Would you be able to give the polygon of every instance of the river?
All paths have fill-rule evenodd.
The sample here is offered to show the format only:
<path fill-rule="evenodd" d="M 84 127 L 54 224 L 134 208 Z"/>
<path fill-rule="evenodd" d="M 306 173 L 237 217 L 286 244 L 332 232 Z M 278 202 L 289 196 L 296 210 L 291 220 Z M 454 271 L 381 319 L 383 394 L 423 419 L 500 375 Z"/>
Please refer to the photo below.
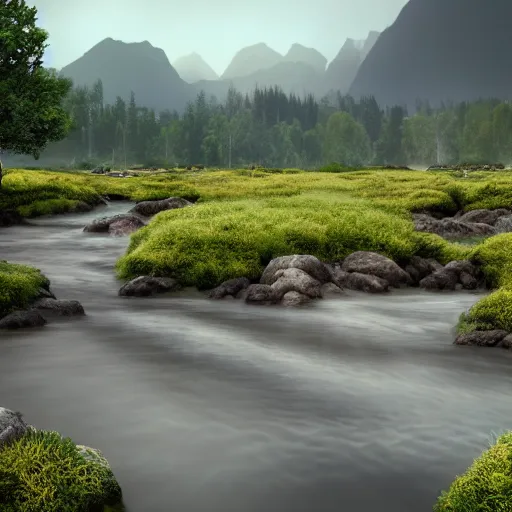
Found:
<path fill-rule="evenodd" d="M 28 226 L 0 229 L 0 258 L 37 266 L 50 278 L 56 297 L 81 300 L 88 315 L 84 318 L 54 321 L 41 329 L 0 334 L 0 405 L 23 412 L 26 420 L 40 428 L 57 430 L 78 442 L 102 449 L 122 485 L 128 512 L 340 512 L 428 512 L 441 491 L 487 447 L 493 435 L 512 427 L 511 356 L 507 351 L 452 346 L 453 329 L 459 314 L 479 298 L 467 293 L 428 294 L 417 291 L 397 291 L 385 296 L 358 295 L 315 302 L 314 306 L 296 310 L 248 306 L 240 302 L 211 302 L 195 291 L 151 299 L 120 298 L 112 266 L 125 249 L 129 239 L 82 233 L 83 226 L 93 218 L 127 211 L 130 205 L 122 202 L 85 214 L 33 219 Z"/>

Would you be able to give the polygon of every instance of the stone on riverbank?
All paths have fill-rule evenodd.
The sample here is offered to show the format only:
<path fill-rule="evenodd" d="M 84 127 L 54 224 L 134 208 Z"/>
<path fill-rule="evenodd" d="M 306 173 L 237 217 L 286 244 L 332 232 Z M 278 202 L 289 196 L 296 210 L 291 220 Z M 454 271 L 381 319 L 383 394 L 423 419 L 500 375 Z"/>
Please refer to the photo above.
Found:
<path fill-rule="evenodd" d="M 281 304 L 286 307 L 297 307 L 309 303 L 313 300 L 308 296 L 295 291 L 289 291 L 284 295 L 282 299 Z"/>
<path fill-rule="evenodd" d="M 235 297 L 242 291 L 249 287 L 251 283 L 249 279 L 242 277 L 244 278 L 236 278 L 226 281 L 214 289 L 209 292 L 208 297 L 214 299 L 222 299 L 228 297 Z"/>
<path fill-rule="evenodd" d="M 61 300 L 49 298 L 38 299 L 33 305 L 33 308 L 51 313 L 60 316 L 81 316 L 85 315 L 85 310 L 78 300 Z"/>
<path fill-rule="evenodd" d="M 150 217 L 162 211 L 187 207 L 193 204 L 185 199 L 178 197 L 171 197 L 163 200 L 149 201 L 142 201 L 130 210 L 130 213 L 134 213 L 146 217 Z"/>
<path fill-rule="evenodd" d="M 333 281 L 338 287 L 356 291 L 359 291 L 367 293 L 383 293 L 389 291 L 389 284 L 385 279 L 372 275 L 364 274 L 357 272 L 347 272 L 340 269 L 335 269 L 333 276 Z"/>
<path fill-rule="evenodd" d="M 118 292 L 119 296 L 146 297 L 159 294 L 176 291 L 181 289 L 181 286 L 177 280 L 170 278 L 147 276 L 139 276 L 123 285 Z"/>
<path fill-rule="evenodd" d="M 500 346 L 503 341 L 509 336 L 509 332 L 502 330 L 491 330 L 487 331 L 473 331 L 469 333 L 458 335 L 454 343 L 457 345 L 463 345 L 478 346 L 493 347 Z"/>
<path fill-rule="evenodd" d="M 144 221 L 136 215 L 128 214 L 120 214 L 110 217 L 103 217 L 95 220 L 84 228 L 83 232 L 98 233 L 103 233 L 107 232 L 114 236 L 126 235 L 134 232 L 146 225 Z"/>
<path fill-rule="evenodd" d="M 266 305 L 277 304 L 279 301 L 275 290 L 271 286 L 264 284 L 251 284 L 245 291 L 244 297 L 247 304 L 253 304 Z"/>
<path fill-rule="evenodd" d="M 427 259 L 416 256 L 414 256 L 406 266 L 404 270 L 411 276 L 413 286 L 419 286 L 420 281 L 434 272 L 443 268 L 441 264 L 435 260 L 431 259 Z"/>
<path fill-rule="evenodd" d="M 462 222 L 453 218 L 436 219 L 426 214 L 414 214 L 413 218 L 416 231 L 425 232 L 436 234 L 446 239 L 452 239 L 476 236 L 491 236 L 497 233 L 497 229 L 490 225 L 482 223 L 476 223 Z"/>
<path fill-rule="evenodd" d="M 24 435 L 29 427 L 22 418 L 21 413 L 12 411 L 6 408 L 0 407 L 0 452 L 3 446 L 18 439 Z"/>
<path fill-rule="evenodd" d="M 420 281 L 420 287 L 427 290 L 454 290 L 461 287 L 467 290 L 475 290 L 482 280 L 481 270 L 468 260 L 459 260 L 450 262 L 444 267 L 436 271 Z"/>
<path fill-rule="evenodd" d="M 316 257 L 309 255 L 291 255 L 289 256 L 284 256 L 273 259 L 266 267 L 261 277 L 260 282 L 262 284 L 272 285 L 277 280 L 276 273 L 281 270 L 291 269 L 292 268 L 301 270 L 322 284 L 332 281 L 332 276 L 327 265 L 322 262 Z"/>
<path fill-rule="evenodd" d="M 460 222 L 467 223 L 481 223 L 490 225 L 495 226 L 497 222 L 500 218 L 504 216 L 511 215 L 512 211 L 504 208 L 494 210 L 482 209 L 473 210 L 463 214 L 456 219 Z"/>
<path fill-rule="evenodd" d="M 278 300 L 280 300 L 289 292 L 297 292 L 311 298 L 321 298 L 322 296 L 321 288 L 322 284 L 303 270 L 296 268 L 279 269 L 273 274 L 272 279 L 274 281 L 271 287 L 274 291 Z"/>
<path fill-rule="evenodd" d="M 25 310 L 23 311 L 16 311 L 7 315 L 0 319 L 0 329 L 8 329 L 10 330 L 24 328 L 43 327 L 47 322 L 46 320 L 37 310 Z"/>

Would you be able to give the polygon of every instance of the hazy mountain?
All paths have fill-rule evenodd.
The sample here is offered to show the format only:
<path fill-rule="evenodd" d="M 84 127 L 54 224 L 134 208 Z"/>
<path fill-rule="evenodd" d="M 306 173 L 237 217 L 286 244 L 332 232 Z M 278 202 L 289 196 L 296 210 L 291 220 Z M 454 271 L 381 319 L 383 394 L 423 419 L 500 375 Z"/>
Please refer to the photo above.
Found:
<path fill-rule="evenodd" d="M 347 93 L 355 77 L 363 59 L 362 54 L 362 49 L 365 42 L 357 42 L 349 37 L 346 41 L 337 55 L 329 65 L 326 70 L 325 79 L 326 92 L 330 89 L 338 90 L 343 94 Z"/>
<path fill-rule="evenodd" d="M 195 53 L 190 54 L 176 59 L 172 64 L 175 69 L 183 80 L 188 83 L 193 83 L 202 80 L 216 80 L 219 78 L 217 74 L 204 60 L 199 54 Z"/>
<path fill-rule="evenodd" d="M 291 48 L 285 56 L 283 61 L 288 62 L 295 62 L 304 63 L 314 68 L 317 72 L 321 73 L 325 71 L 327 63 L 327 59 L 319 52 L 313 48 L 306 47 L 300 44 L 296 43 L 291 46 Z"/>
<path fill-rule="evenodd" d="M 90 86 L 99 79 L 103 81 L 104 95 L 104 102 L 113 104 L 118 96 L 128 99 L 132 90 L 135 94 L 137 104 L 160 111 L 167 108 L 181 110 L 193 96 L 194 90 L 182 80 L 176 71 L 171 65 L 163 49 L 153 47 L 147 40 L 141 43 L 126 43 L 107 38 L 96 45 L 78 59 L 62 69 L 61 74 L 73 79 L 75 85 L 84 86 Z"/>
<path fill-rule="evenodd" d="M 512 52 L 512 33 L 508 23 L 512 16 L 512 0 L 410 0 L 402 10 L 394 24 L 383 32 L 360 68 L 350 90 L 357 97 L 372 93 L 382 105 L 405 104 L 414 105 L 417 98 L 428 99 L 434 104 L 444 100 L 458 101 L 494 97 L 502 99 L 512 98 L 512 68 L 509 63 Z"/>
<path fill-rule="evenodd" d="M 377 41 L 380 35 L 380 32 L 376 31 L 370 31 L 370 32 L 366 40 L 365 40 L 361 50 L 362 54 L 362 60 L 364 60 Z"/>
<path fill-rule="evenodd" d="M 259 43 L 254 45 L 244 48 L 237 52 L 229 65 L 222 75 L 221 79 L 229 79 L 246 76 L 250 75 L 260 70 L 270 68 L 283 60 L 283 56 L 268 46 L 264 43 Z"/>

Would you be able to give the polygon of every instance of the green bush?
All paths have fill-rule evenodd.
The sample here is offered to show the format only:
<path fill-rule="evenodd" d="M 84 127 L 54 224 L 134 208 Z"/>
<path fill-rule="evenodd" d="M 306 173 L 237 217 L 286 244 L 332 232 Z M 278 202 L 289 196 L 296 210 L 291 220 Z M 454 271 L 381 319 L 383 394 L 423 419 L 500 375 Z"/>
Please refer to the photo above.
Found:
<path fill-rule="evenodd" d="M 508 512 L 512 510 L 512 433 L 507 433 L 498 438 L 495 444 L 473 463 L 466 473 L 456 479 L 447 492 L 443 492 L 434 508 L 434 512 Z"/>
<path fill-rule="evenodd" d="M 40 288 L 45 288 L 49 287 L 49 280 L 37 269 L 22 265 L 8 263 L 5 261 L 0 261 L 0 318 L 17 308 L 25 308 L 38 296 Z"/>
<path fill-rule="evenodd" d="M 57 432 L 30 429 L 24 436 L 3 447 L 0 453 L 0 510 L 7 512 L 102 512 L 105 506 L 118 506 L 121 501 L 121 490 L 108 464 L 98 463 L 85 458 L 70 438 L 63 438 Z"/>

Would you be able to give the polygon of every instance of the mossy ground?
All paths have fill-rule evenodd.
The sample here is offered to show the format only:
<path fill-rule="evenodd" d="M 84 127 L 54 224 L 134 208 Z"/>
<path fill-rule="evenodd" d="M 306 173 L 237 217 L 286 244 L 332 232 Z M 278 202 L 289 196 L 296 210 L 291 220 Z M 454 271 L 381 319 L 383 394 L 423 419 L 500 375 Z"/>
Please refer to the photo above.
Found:
<path fill-rule="evenodd" d="M 121 510 L 121 490 L 110 469 L 106 466 L 88 461 L 82 456 L 74 443 L 68 438 L 63 438 L 57 432 L 32 430 L 19 439 L 2 448 L 0 452 L 0 510 L 7 512 L 100 512 L 106 510 Z"/>
<path fill-rule="evenodd" d="M 433 512 L 507 512 L 512 510 L 512 433 L 507 433 L 498 438 L 495 444 L 493 445 L 476 460 L 466 473 L 456 479 L 447 492 L 442 493 L 435 507 Z"/>
<path fill-rule="evenodd" d="M 49 280 L 37 269 L 23 265 L 11 264 L 4 261 L 0 261 L 0 318 L 15 309 L 21 309 L 26 307 L 38 296 L 40 288 L 49 286 Z"/>

